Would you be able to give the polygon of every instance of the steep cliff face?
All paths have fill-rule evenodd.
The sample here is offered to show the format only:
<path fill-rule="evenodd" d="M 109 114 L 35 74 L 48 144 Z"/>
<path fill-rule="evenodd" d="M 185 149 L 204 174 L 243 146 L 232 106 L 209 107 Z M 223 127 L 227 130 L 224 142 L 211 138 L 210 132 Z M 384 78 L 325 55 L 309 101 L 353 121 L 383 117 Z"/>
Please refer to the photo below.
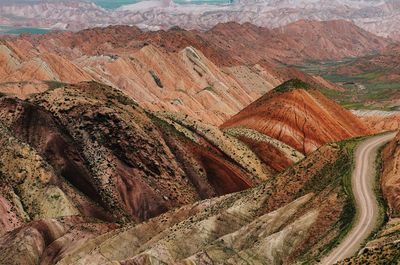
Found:
<path fill-rule="evenodd" d="M 310 85 L 299 80 L 291 80 L 279 86 L 256 101 L 234 116 L 222 125 L 222 128 L 227 128 L 244 127 L 252 129 L 281 141 L 296 149 L 304 154 L 308 154 L 315 150 L 320 146 L 328 142 L 332 142 L 370 133 L 369 130 L 357 117 L 334 102 L 328 99 Z"/>

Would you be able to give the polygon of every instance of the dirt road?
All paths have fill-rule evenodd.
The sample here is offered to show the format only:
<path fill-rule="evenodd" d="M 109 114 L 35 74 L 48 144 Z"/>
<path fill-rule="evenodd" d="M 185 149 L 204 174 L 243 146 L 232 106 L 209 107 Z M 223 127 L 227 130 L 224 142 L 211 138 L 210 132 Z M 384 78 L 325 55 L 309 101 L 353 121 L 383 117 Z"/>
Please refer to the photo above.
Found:
<path fill-rule="evenodd" d="M 375 161 L 378 149 L 383 145 L 394 138 L 396 134 L 393 133 L 373 137 L 366 140 L 357 147 L 355 155 L 355 169 L 352 176 L 352 189 L 356 203 L 357 214 L 356 215 L 356 221 L 352 229 L 340 244 L 319 263 L 325 265 L 334 264 L 339 261 L 354 255 L 366 238 L 370 235 L 378 221 L 379 213 L 378 203 L 373 189 L 375 181 L 376 168 L 375 167 Z"/>

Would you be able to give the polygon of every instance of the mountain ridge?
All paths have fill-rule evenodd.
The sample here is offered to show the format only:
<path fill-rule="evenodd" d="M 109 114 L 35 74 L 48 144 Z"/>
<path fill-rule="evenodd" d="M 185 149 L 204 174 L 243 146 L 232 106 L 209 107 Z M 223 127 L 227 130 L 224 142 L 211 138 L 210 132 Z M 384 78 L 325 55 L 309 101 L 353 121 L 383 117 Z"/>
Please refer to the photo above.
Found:
<path fill-rule="evenodd" d="M 349 32 L 335 26 L 338 22 L 300 22 L 310 26 L 304 28 L 302 32 L 313 34 L 313 27 L 318 24 L 332 34 L 324 34 L 324 39 L 330 44 L 331 52 L 327 52 L 323 45 L 301 39 L 301 34 L 293 37 L 276 31 L 247 24 L 242 25 L 235 23 L 222 24 L 209 32 L 189 31 L 176 28 L 167 31 L 145 32 L 136 27 L 124 26 L 114 26 L 84 30 L 79 32 L 61 32 L 42 35 L 24 35 L 14 38 L 3 38 L 0 52 L 0 91 L 7 94 L 11 91 L 23 98 L 32 93 L 43 91 L 50 86 L 94 80 L 121 90 L 144 107 L 156 111 L 183 112 L 217 126 L 265 93 L 283 82 L 293 78 L 298 78 L 310 83 L 336 90 L 342 90 L 342 88 L 317 76 L 310 76 L 299 71 L 285 66 L 300 60 L 344 57 L 361 54 L 368 54 L 388 44 L 386 40 L 368 33 L 347 22 L 340 22 L 341 26 L 350 27 Z M 352 43 L 348 41 L 352 35 L 360 36 L 360 41 Z M 282 46 L 278 43 L 291 43 Z M 343 45 L 349 49 L 340 49 Z M 240 32 L 244 34 L 234 34 Z"/>
<path fill-rule="evenodd" d="M 99 7 L 92 3 L 87 3 L 80 1 L 37 3 L 29 3 L 23 6 L 19 4 L 11 5 L 4 5 L 0 7 L 0 13 L 9 19 L 2 22 L 9 26 L 18 25 L 59 29 L 79 30 L 96 26 L 105 26 L 119 24 L 137 25 L 150 30 L 165 29 L 175 26 L 180 26 L 187 29 L 198 29 L 207 30 L 219 23 L 229 21 L 234 21 L 242 23 L 251 21 L 260 26 L 279 27 L 301 19 L 310 19 L 323 21 L 339 19 L 343 19 L 354 22 L 359 26 L 376 34 L 386 37 L 399 38 L 399 28 L 395 25 L 398 18 L 398 10 L 395 2 L 389 1 L 333 1 L 317 0 L 312 2 L 296 1 L 272 1 L 236 2 L 230 5 L 199 5 L 166 3 L 162 1 L 152 1 L 148 3 L 139 3 L 135 5 L 126 6 L 116 10 L 107 10 Z M 23 21 L 15 21 L 12 17 L 23 17 L 27 18 Z M 58 21 L 59 16 L 63 17 L 63 24 Z M 54 12 L 49 12 L 50 8 Z"/>

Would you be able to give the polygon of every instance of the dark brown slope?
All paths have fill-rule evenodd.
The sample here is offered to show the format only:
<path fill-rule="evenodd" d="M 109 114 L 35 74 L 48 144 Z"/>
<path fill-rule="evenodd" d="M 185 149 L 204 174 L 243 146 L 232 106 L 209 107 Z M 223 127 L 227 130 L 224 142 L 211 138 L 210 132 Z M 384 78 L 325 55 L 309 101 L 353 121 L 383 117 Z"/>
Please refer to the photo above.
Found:
<path fill-rule="evenodd" d="M 252 186 L 258 182 L 249 168 L 243 168 L 213 144 L 194 132 L 192 138 L 188 138 L 165 120 L 146 112 L 121 93 L 107 86 L 91 82 L 58 88 L 39 94 L 27 101 L 4 97 L 0 99 L 0 122 L 7 127 L 3 133 L 2 140 L 15 137 L 15 143 L 7 142 L 10 149 L 4 149 L 2 154 L 4 160 L 16 156 L 16 161 L 0 163 L 0 171 L 6 179 L 12 180 L 13 176 L 6 172 L 10 170 L 31 172 L 39 166 L 31 161 L 32 157 L 40 157 L 40 163 L 45 163 L 49 169 L 43 174 L 60 194 L 57 198 L 62 198 L 62 204 L 68 204 L 70 212 L 106 220 L 125 218 L 141 221 L 157 215 L 175 207 L 202 199 L 242 190 Z M 28 187 L 20 183 L 29 183 L 31 175 L 22 175 L 18 183 L 12 182 L 5 188 L 9 190 L 24 190 Z M 35 206 L 28 212 L 29 218 L 46 217 L 46 205 L 42 213 L 35 213 Z M 25 159 L 19 158 L 18 148 L 11 152 L 13 145 L 20 146 L 20 153 L 29 156 Z M 27 143 L 31 149 L 24 148 Z"/>
<path fill-rule="evenodd" d="M 309 154 L 320 146 L 328 142 L 333 142 L 371 133 L 369 130 L 357 117 L 334 102 L 328 99 L 317 90 L 308 84 L 296 79 L 287 82 L 278 87 L 247 107 L 222 125 L 222 128 L 227 128 L 244 127 L 253 129 L 259 132 L 281 141 L 293 147 L 304 154 Z"/>
<path fill-rule="evenodd" d="M 72 265 L 85 264 L 113 264 L 113 263 L 142 265 L 147 264 L 223 264 L 228 261 L 232 264 L 246 264 L 250 262 L 257 264 L 295 264 L 307 261 L 316 262 L 325 250 L 340 237 L 342 231 L 349 226 L 353 210 L 351 206 L 351 197 L 347 195 L 342 184 L 352 167 L 352 151 L 343 144 L 330 144 L 322 148 L 289 170 L 252 189 L 184 206 L 178 209 L 139 224 L 130 224 L 107 233 L 113 227 L 102 224 L 87 224 L 87 220 L 80 218 L 51 219 L 32 223 L 0 237 L 0 262 L 7 264 L 16 264 L 33 265 L 40 261 L 44 264 Z"/>

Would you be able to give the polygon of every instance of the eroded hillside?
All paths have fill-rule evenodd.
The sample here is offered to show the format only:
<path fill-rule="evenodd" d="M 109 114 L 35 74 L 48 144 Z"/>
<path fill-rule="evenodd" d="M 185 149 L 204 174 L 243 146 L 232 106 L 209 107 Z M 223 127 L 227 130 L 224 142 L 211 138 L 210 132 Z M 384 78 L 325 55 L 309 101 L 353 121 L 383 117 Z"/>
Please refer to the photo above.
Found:
<path fill-rule="evenodd" d="M 4 97 L 0 99 L 0 121 L 9 129 L 4 131 L 4 142 L 12 135 L 25 144 L 29 144 L 33 151 L 20 151 L 47 161 L 37 165 L 26 162 L 10 151 L 13 147 L 3 150 L 2 169 L 5 174 L 50 168 L 43 181 L 50 182 L 64 191 L 57 199 L 66 199 L 62 203 L 70 206 L 72 212 L 103 219 L 112 213 L 114 220 L 122 217 L 139 221 L 152 217 L 175 207 L 201 199 L 245 189 L 253 186 L 269 176 L 275 171 L 263 163 L 256 176 L 249 164 L 238 164 L 239 158 L 225 152 L 218 147 L 219 138 L 211 142 L 203 135 L 151 113 L 145 111 L 121 93 L 107 86 L 89 82 L 57 88 L 37 95 L 24 102 L 15 98 Z M 13 181 L 20 182 L 15 177 L 9 176 Z M 64 185 L 61 181 L 68 181 L 70 185 Z M 31 218 L 37 215 L 32 211 Z M 31 178 L 37 174 L 28 174 Z M 49 213 L 46 217 L 55 217 Z M 27 201 L 23 200 L 22 204 L 26 205 Z M 20 170 L 16 167 L 27 167 Z M 28 185 L 20 189 L 28 189 Z"/>
<path fill-rule="evenodd" d="M 285 82 L 247 107 L 223 124 L 221 128 L 239 128 L 243 127 L 255 130 L 268 136 L 279 140 L 294 148 L 298 151 L 304 154 L 309 154 L 325 143 L 343 140 L 349 138 L 369 134 L 370 130 L 363 122 L 349 111 L 328 99 L 313 86 L 296 79 Z"/>
<path fill-rule="evenodd" d="M 221 130 L 217 127 L 203 123 L 184 114 L 147 111 L 120 91 L 95 82 L 84 82 L 74 85 L 58 85 L 44 92 L 33 95 L 24 100 L 4 95 L 0 96 L 1 152 L 0 173 L 2 180 L 0 204 L 1 215 L 0 262 L 7 264 L 66 264 L 109 263 L 114 260 L 124 264 L 192 263 L 207 264 L 212 260 L 217 263 L 229 260 L 236 264 L 243 258 L 259 262 L 267 260 L 274 264 L 306 260 L 316 260 L 339 239 L 349 223 L 352 203 L 345 183 L 351 172 L 353 142 L 325 145 L 313 153 L 306 157 L 290 145 L 253 129 L 237 128 Z M 283 92 L 281 86 L 274 92 L 288 98 L 297 90 Z M 320 119 L 329 120 L 331 113 L 322 111 Z M 338 139 L 353 136 L 337 134 Z M 25 254 L 14 260 L 16 252 Z M 341 122 L 355 121 L 352 117 Z M 292 244 L 285 243 L 290 237 Z M 265 252 L 267 246 L 271 251 Z"/>
<path fill-rule="evenodd" d="M 388 41 L 361 30 L 351 23 L 342 21 L 326 22 L 301 21 L 278 29 L 261 28 L 250 24 L 225 23 L 206 32 L 188 31 L 176 27 L 166 31 L 146 32 L 130 26 L 117 26 L 89 29 L 74 33 L 70 32 L 55 32 L 39 36 L 29 34 L 14 38 L 9 37 L 0 40 L 0 92 L 16 95 L 22 99 L 31 94 L 40 92 L 63 83 L 75 84 L 84 81 L 94 80 L 121 90 L 146 108 L 157 111 L 181 112 L 215 125 L 219 125 L 261 96 L 283 82 L 295 78 L 336 90 L 341 90 L 339 86 L 329 82 L 320 77 L 306 75 L 285 66 L 307 60 L 336 59 L 352 56 L 363 56 L 387 46 Z M 323 40 L 316 42 L 308 37 L 315 35 L 316 31 L 322 31 Z M 329 44 L 329 49 L 324 48 Z"/>
<path fill-rule="evenodd" d="M 48 264 L 116 264 L 204 264 L 229 262 L 233 264 L 242 264 L 244 260 L 259 264 L 277 264 L 316 260 L 340 238 L 351 220 L 351 198 L 342 185 L 350 175 L 352 166 L 352 146 L 345 144 L 332 144 L 323 147 L 302 162 L 258 187 L 241 192 L 203 201 L 174 210 L 140 224 L 132 224 L 110 231 L 110 225 L 88 224 L 84 220 L 67 218 L 35 222 L 2 237 L 0 260 L 12 264 L 17 264 L 11 256 L 16 254 L 16 244 L 22 244 L 27 250 L 44 238 L 44 234 L 51 231 L 53 236 L 35 253 L 24 250 L 33 260 L 40 260 Z M 34 240 L 30 240 L 25 236 L 31 231 L 37 231 Z M 31 264 L 36 264 L 22 257 L 18 260 Z M 65 226 L 73 228 L 66 233 Z M 53 226 L 58 224 L 58 229 L 56 233 Z"/>
<path fill-rule="evenodd" d="M 123 26 L 90 29 L 79 32 L 54 32 L 43 36 L 27 35 L 0 40 L 0 212 L 0 264 L 30 265 L 43 264 L 282 264 L 316 263 L 336 245 L 351 227 L 355 213 L 350 181 L 353 168 L 354 149 L 363 136 L 395 127 L 397 120 L 357 116 L 326 97 L 320 92 L 345 93 L 343 88 L 318 76 L 306 74 L 285 65 L 309 59 L 332 59 L 364 55 L 387 45 L 387 40 L 368 33 L 347 22 L 337 21 L 327 23 L 302 21 L 272 30 L 247 24 L 225 23 L 206 32 L 188 31 L 176 27 L 167 31 L 145 32 L 135 27 Z M 384 149 L 384 174 L 382 185 L 392 216 L 387 228 L 397 227 L 397 141 Z M 386 240 L 386 231 L 382 230 L 382 242 Z M 319 42 L 313 37 L 320 31 Z"/>

